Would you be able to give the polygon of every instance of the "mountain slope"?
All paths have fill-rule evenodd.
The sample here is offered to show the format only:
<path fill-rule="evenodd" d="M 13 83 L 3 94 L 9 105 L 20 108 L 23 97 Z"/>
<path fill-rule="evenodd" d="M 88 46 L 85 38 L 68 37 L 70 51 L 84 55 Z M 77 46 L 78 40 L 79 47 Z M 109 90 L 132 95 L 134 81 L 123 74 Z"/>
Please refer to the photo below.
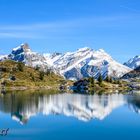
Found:
<path fill-rule="evenodd" d="M 0 55 L 0 61 L 4 61 L 4 60 L 8 59 L 8 55 Z"/>
<path fill-rule="evenodd" d="M 132 78 L 136 79 L 140 79 L 140 66 L 135 69 L 126 74 L 121 78 L 125 79 L 134 79 Z"/>
<path fill-rule="evenodd" d="M 61 83 L 61 81 L 64 81 L 63 77 L 62 77 L 51 72 L 49 73 L 45 73 L 36 69 L 26 66 L 22 63 L 17 62 L 10 60 L 7 60 L 0 62 L 0 83 L 2 82 L 6 83 L 6 87 L 20 87 L 35 88 L 42 87 L 49 88 L 53 88 L 55 89 L 59 87 Z"/>
<path fill-rule="evenodd" d="M 112 77 L 117 78 L 122 76 L 130 71 L 131 71 L 131 69 L 119 63 L 112 59 L 112 57 L 105 52 L 105 51 L 101 49 L 97 51 L 95 51 L 91 49 L 86 47 L 87 48 L 83 48 L 79 49 L 75 52 L 68 52 L 64 54 L 60 54 L 56 55 L 53 57 L 50 55 L 51 56 L 46 56 L 46 59 L 50 61 L 48 62 L 52 62 L 52 64 L 50 63 L 57 71 L 67 79 L 78 80 L 85 77 L 93 77 L 98 78 L 100 74 L 101 74 L 104 79 L 107 75 L 108 75 Z"/>
<path fill-rule="evenodd" d="M 67 79 L 74 80 L 78 80 L 87 77 L 95 77 L 96 79 L 99 77 L 100 73 L 104 79 L 107 75 L 116 78 L 122 77 L 125 74 L 131 71 L 131 69 L 119 63 L 112 59 L 112 57 L 103 50 L 101 49 L 96 51 L 86 47 L 84 48 L 78 49 L 77 51 L 73 52 L 68 52 L 64 54 L 57 53 L 51 54 L 46 54 L 42 55 L 38 53 L 34 52 L 32 52 L 27 43 L 23 44 L 22 44 L 18 47 L 13 49 L 10 55 L 0 57 L 0 61 L 7 60 L 5 59 L 13 60 L 19 62 L 23 62 L 26 66 L 35 67 L 33 68 L 39 67 L 43 71 L 47 71 L 48 69 L 58 74 L 59 74 Z"/>
<path fill-rule="evenodd" d="M 133 69 L 135 69 L 140 66 L 140 55 L 138 55 L 132 58 L 127 62 L 126 62 L 123 64 Z"/>
<path fill-rule="evenodd" d="M 5 56 L 1 56 L 0 58 L 1 62 L 3 60 L 10 59 L 8 60 L 13 60 L 17 62 L 22 62 L 26 65 L 32 67 L 40 67 L 40 69 L 44 70 L 44 71 L 48 69 L 49 66 L 48 65 L 44 56 L 38 53 L 34 52 L 33 53 L 26 42 L 25 44 L 21 44 L 21 45 L 13 49 L 12 51 L 9 55 Z"/>

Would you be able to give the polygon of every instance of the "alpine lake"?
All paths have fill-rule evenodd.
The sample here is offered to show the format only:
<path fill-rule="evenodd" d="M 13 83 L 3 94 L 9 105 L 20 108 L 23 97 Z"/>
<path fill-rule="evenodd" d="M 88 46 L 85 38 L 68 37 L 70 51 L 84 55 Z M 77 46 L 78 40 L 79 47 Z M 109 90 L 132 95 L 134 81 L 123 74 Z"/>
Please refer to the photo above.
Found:
<path fill-rule="evenodd" d="M 139 139 L 140 123 L 140 91 L 131 91 L 126 93 L 98 94 L 88 95 L 90 94 L 70 93 L 53 93 L 49 91 L 43 91 L 11 91 L 4 94 L 0 94 L 0 140 L 20 140 L 24 139 L 29 140 L 33 139 L 34 140 L 42 139 L 51 140 L 85 140 L 89 139 L 94 140 L 105 140 L 103 139 L 112 140 L 132 140 Z"/>

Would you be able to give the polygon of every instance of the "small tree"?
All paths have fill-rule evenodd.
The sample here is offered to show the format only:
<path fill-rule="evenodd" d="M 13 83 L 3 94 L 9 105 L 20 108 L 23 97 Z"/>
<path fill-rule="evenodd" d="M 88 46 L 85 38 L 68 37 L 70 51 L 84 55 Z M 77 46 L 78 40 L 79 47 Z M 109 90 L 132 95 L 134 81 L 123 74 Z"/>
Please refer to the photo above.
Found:
<path fill-rule="evenodd" d="M 99 85 L 101 86 L 103 80 L 101 74 L 100 74 L 98 78 Z"/>
<path fill-rule="evenodd" d="M 24 64 L 21 62 L 19 62 L 17 66 L 19 71 L 23 72 L 24 70 Z"/>
<path fill-rule="evenodd" d="M 118 79 L 114 81 L 114 84 L 121 84 L 120 80 Z"/>
<path fill-rule="evenodd" d="M 46 72 L 46 74 L 47 76 L 51 74 L 51 70 L 49 68 Z"/>
<path fill-rule="evenodd" d="M 110 83 L 113 83 L 113 80 L 111 76 L 110 79 Z"/>
<path fill-rule="evenodd" d="M 105 80 L 107 82 L 108 82 L 112 83 L 113 81 L 112 77 L 108 76 L 107 76 Z"/>
<path fill-rule="evenodd" d="M 36 81 L 35 80 L 34 74 L 30 73 L 30 78 L 31 76 L 32 81 Z"/>
<path fill-rule="evenodd" d="M 88 87 L 89 85 L 89 90 L 92 91 L 94 90 L 95 84 L 95 79 L 92 77 L 90 77 L 89 79 L 89 83 Z"/>
<path fill-rule="evenodd" d="M 91 86 L 94 86 L 95 85 L 95 81 L 94 77 L 90 77 L 89 80 Z"/>
<path fill-rule="evenodd" d="M 37 71 L 41 69 L 40 68 L 38 65 L 35 67 L 35 71 L 36 69 Z"/>
<path fill-rule="evenodd" d="M 2 79 L 2 70 L 0 68 L 0 79 Z"/>
<path fill-rule="evenodd" d="M 117 84 L 121 84 L 121 82 L 122 81 L 118 80 Z"/>
<path fill-rule="evenodd" d="M 45 75 L 43 71 L 40 71 L 40 72 L 39 76 L 40 80 L 44 80 L 44 75 Z"/>
<path fill-rule="evenodd" d="M 110 82 L 110 78 L 107 74 L 107 76 L 105 80 L 106 82 Z"/>

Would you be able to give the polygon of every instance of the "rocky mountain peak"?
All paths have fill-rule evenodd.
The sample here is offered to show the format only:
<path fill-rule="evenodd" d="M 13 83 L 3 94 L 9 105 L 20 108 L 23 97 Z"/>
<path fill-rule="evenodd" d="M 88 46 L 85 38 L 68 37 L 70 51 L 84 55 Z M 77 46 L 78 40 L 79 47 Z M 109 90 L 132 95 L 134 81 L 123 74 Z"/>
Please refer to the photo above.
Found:
<path fill-rule="evenodd" d="M 126 62 L 123 64 L 133 69 L 135 69 L 140 66 L 140 55 L 136 55 L 136 56 L 132 58 L 127 62 Z"/>
<path fill-rule="evenodd" d="M 77 50 L 79 52 L 83 52 L 87 51 L 92 50 L 92 49 L 88 47 L 84 47 Z"/>
<path fill-rule="evenodd" d="M 117 62 L 107 53 L 102 49 L 96 50 L 91 49 L 91 48 L 86 47 L 84 48 L 78 49 L 77 51 L 73 52 L 68 52 L 63 55 L 59 55 L 58 57 L 49 57 L 49 61 L 52 67 L 53 67 L 59 71 L 59 73 L 67 79 L 76 80 L 78 80 L 85 77 L 93 77 L 98 78 L 98 77 L 100 73 L 103 77 L 104 78 L 108 75 L 112 77 L 120 77 L 131 70 L 131 69 Z"/>
<path fill-rule="evenodd" d="M 24 51 L 25 52 L 31 52 L 31 50 L 28 44 L 26 43 L 24 44 L 22 44 L 21 47 Z"/>
<path fill-rule="evenodd" d="M 34 52 L 32 52 L 28 44 L 26 43 L 25 43 L 13 49 L 6 59 L 15 60 L 13 61 L 21 62 L 25 63 L 28 66 L 35 67 L 39 66 L 42 70 L 46 71 L 49 68 L 68 79 L 78 80 L 82 78 L 88 77 L 92 77 L 97 78 L 101 74 L 104 79 L 107 75 L 108 75 L 112 77 L 118 78 L 131 71 L 132 69 L 129 68 L 117 62 L 107 53 L 102 49 L 97 50 L 93 50 L 93 49 L 87 47 L 81 48 L 73 52 L 67 52 L 63 54 L 58 53 L 48 54 L 44 54 L 44 55 Z M 4 59 L 3 55 L 0 59 L 4 60 Z"/>
<path fill-rule="evenodd" d="M 13 55 L 18 55 L 18 54 L 31 52 L 31 51 L 28 44 L 27 43 L 23 43 L 25 44 L 22 44 L 19 46 L 13 49 L 12 52 Z"/>

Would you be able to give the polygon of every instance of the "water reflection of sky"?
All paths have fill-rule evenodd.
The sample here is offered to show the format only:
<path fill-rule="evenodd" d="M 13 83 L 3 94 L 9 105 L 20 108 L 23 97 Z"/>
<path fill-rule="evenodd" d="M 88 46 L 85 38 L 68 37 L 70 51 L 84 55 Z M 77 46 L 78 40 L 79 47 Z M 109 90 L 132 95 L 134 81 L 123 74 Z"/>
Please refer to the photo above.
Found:
<path fill-rule="evenodd" d="M 0 127 L 5 128 L 10 127 L 10 135 L 6 138 L 25 138 L 29 139 L 33 138 L 35 139 L 39 138 L 54 139 L 81 139 L 94 138 L 101 139 L 105 138 L 112 139 L 133 139 L 138 138 L 140 127 L 140 117 L 137 112 L 138 108 L 139 100 L 139 95 L 133 95 L 126 96 L 128 95 L 117 94 L 106 96 L 96 96 L 98 95 L 91 96 L 81 95 L 62 94 L 58 95 L 43 95 L 39 95 L 30 97 L 22 97 L 22 98 L 17 95 L 13 98 L 14 102 L 13 107 L 10 105 L 11 101 L 8 96 L 4 98 L 0 98 Z M 23 122 L 12 120 L 11 118 L 14 112 L 15 113 L 28 117 L 27 122 L 23 125 L 19 124 Z M 20 102 L 15 102 L 18 98 Z M 82 118 L 86 116 L 86 120 Z M 20 107 L 18 107 L 19 103 L 20 103 Z M 80 111 L 80 113 L 77 112 Z"/>
<path fill-rule="evenodd" d="M 29 120 L 31 117 L 35 116 L 40 113 L 47 116 L 50 115 L 63 115 L 69 117 L 74 117 L 82 121 L 88 121 L 92 119 L 97 119 L 102 120 L 107 116 L 116 108 L 125 104 L 126 104 L 127 101 L 125 96 L 121 94 L 103 95 L 93 95 L 93 96 L 77 94 L 67 94 L 47 95 L 31 95 L 33 96 L 28 95 L 25 97 L 21 97 L 25 95 L 20 95 L 15 94 L 11 95 L 8 95 L 4 97 L 1 98 L 1 99 L 0 105 L 1 104 L 0 110 L 6 113 L 10 113 L 13 120 L 14 120 L 22 124 L 26 124 Z"/>

